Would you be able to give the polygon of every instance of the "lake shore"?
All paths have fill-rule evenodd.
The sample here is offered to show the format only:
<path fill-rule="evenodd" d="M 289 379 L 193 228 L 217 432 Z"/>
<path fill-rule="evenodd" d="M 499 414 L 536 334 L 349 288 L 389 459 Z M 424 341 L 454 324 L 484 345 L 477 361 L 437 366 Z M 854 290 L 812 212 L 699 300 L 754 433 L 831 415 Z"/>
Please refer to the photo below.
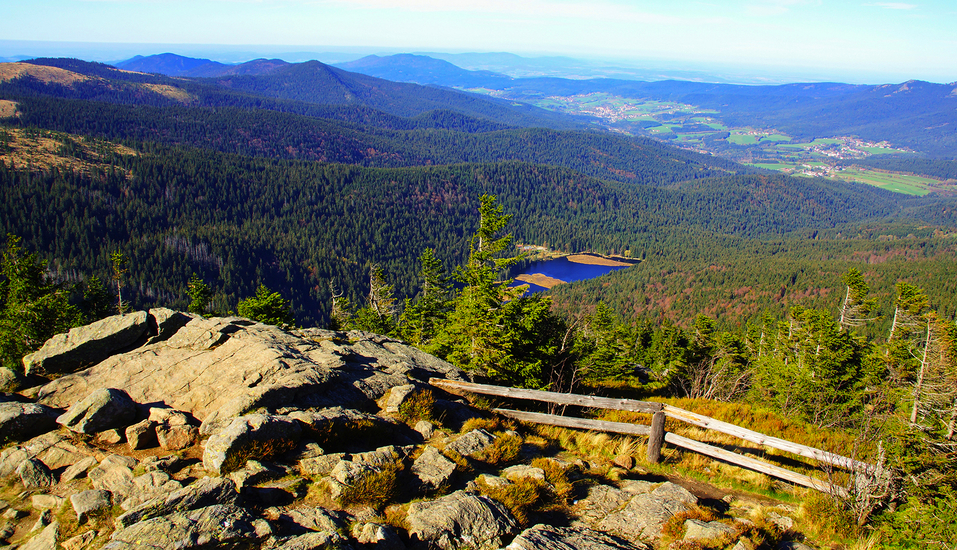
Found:
<path fill-rule="evenodd" d="M 635 264 L 633 262 L 626 262 L 594 255 L 582 254 L 573 254 L 571 255 L 565 256 L 570 262 L 582 264 L 616 267 L 627 267 Z"/>
<path fill-rule="evenodd" d="M 534 273 L 530 274 L 524 274 L 517 276 L 515 280 L 536 285 L 545 288 L 550 289 L 560 284 L 564 284 L 566 281 L 544 275 L 540 273 Z"/>

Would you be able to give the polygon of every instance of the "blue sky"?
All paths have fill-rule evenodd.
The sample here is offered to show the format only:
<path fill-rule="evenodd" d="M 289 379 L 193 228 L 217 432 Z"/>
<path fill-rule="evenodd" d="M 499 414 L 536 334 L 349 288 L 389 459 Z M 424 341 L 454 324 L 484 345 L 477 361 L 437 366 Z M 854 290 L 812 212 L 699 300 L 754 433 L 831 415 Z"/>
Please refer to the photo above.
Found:
<path fill-rule="evenodd" d="M 600 0 L 212 0 L 7 0 L 3 9 L 0 58 L 26 53 L 11 50 L 9 41 L 43 41 L 108 43 L 266 45 L 329 49 L 365 48 L 372 51 L 512 52 L 522 55 L 559 55 L 626 60 L 653 60 L 762 67 L 784 71 L 826 74 L 845 81 L 897 82 L 912 78 L 941 82 L 957 82 L 957 3 L 952 0 L 914 0 L 901 2 L 829 0 L 630 1 Z"/>

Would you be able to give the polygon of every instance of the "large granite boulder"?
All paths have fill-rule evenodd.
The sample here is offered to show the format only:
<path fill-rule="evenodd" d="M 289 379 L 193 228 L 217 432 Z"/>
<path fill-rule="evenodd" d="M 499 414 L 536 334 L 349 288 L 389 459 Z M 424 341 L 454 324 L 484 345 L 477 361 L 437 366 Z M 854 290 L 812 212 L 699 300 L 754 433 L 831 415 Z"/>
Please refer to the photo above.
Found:
<path fill-rule="evenodd" d="M 230 479 L 217 477 L 201 479 L 186 487 L 172 492 L 165 496 L 155 498 L 140 505 L 119 516 L 116 520 L 117 529 L 124 529 L 138 523 L 157 517 L 194 510 L 215 505 L 225 505 L 234 506 L 239 503 L 239 496 L 234 482 Z"/>
<path fill-rule="evenodd" d="M 31 403 L 9 402 L 0 402 L 0 442 L 13 441 L 23 441 L 57 428 L 56 419 L 62 411 L 41 405 Z"/>
<path fill-rule="evenodd" d="M 431 377 L 465 379 L 463 372 L 447 363 L 395 340 L 362 332 L 343 333 L 316 329 L 288 332 L 273 326 L 232 318 L 193 318 L 166 340 L 156 341 L 107 358 L 85 370 L 58 378 L 38 390 L 37 401 L 51 407 L 68 408 L 95 390 L 108 387 L 122 389 L 136 402 L 144 405 L 169 407 L 187 413 L 202 422 L 200 433 L 207 435 L 229 423 L 232 418 L 260 409 L 315 409 L 337 406 L 374 412 L 378 410 L 376 402 L 394 386 L 409 385 L 410 379 L 425 382 Z"/>
<path fill-rule="evenodd" d="M 39 350 L 24 357 L 23 363 L 26 374 L 50 374 L 71 373 L 96 364 L 108 358 L 117 352 L 133 345 L 146 336 L 149 329 L 148 313 L 144 311 L 109 317 L 81 327 L 72 328 L 69 332 L 56 335 L 47 341 Z"/>
<path fill-rule="evenodd" d="M 244 547 L 261 539 L 268 534 L 268 527 L 263 520 L 258 520 L 243 508 L 227 504 L 209 506 L 193 510 L 182 511 L 151 518 L 117 530 L 111 536 L 111 541 L 102 548 L 111 550 L 148 548 L 153 549 L 185 550 L 193 548 Z"/>
<path fill-rule="evenodd" d="M 62 415 L 57 418 L 56 422 L 77 433 L 91 434 L 111 429 L 124 427 L 133 423 L 136 417 L 136 405 L 125 391 L 113 388 L 101 388 L 95 390 L 82 400 L 75 403 Z"/>
<path fill-rule="evenodd" d="M 500 503 L 485 496 L 470 494 L 463 491 L 458 491 L 432 501 L 414 502 L 409 506 L 407 518 L 410 534 L 419 540 L 444 550 L 460 549 L 479 550 L 493 550 L 501 547 L 504 540 L 516 532 L 518 524 L 508 509 Z"/>

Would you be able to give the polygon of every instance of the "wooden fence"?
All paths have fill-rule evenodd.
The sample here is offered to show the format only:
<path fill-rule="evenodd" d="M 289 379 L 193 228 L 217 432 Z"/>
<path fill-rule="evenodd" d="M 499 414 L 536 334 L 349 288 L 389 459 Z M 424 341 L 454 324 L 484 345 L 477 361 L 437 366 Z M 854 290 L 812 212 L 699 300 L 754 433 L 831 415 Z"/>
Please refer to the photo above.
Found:
<path fill-rule="evenodd" d="M 650 462 L 659 462 L 662 443 L 666 443 L 819 491 L 846 496 L 846 490 L 842 487 L 743 455 L 664 431 L 665 418 L 669 418 L 736 437 L 749 442 L 806 457 L 824 464 L 848 470 L 856 474 L 874 474 L 878 470 L 876 466 L 839 455 L 763 434 L 663 403 L 521 389 L 432 378 L 430 384 L 454 394 L 471 393 L 514 399 L 532 400 L 554 404 L 637 412 L 653 415 L 650 425 L 605 421 L 495 408 L 496 413 L 522 421 L 579 429 L 648 437 L 647 457 Z"/>

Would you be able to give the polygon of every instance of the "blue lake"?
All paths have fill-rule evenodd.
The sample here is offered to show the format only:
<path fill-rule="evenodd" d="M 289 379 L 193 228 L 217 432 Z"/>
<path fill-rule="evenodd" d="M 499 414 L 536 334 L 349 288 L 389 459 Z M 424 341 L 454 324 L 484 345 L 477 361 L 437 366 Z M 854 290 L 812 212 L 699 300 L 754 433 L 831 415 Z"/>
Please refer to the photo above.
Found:
<path fill-rule="evenodd" d="M 532 263 L 517 275 L 539 273 L 566 282 L 571 282 L 591 279 L 629 266 L 611 266 L 595 265 L 572 262 L 565 257 Z M 547 289 L 540 286 L 515 280 L 514 286 L 525 284 L 529 285 L 529 293 L 539 292 Z"/>

